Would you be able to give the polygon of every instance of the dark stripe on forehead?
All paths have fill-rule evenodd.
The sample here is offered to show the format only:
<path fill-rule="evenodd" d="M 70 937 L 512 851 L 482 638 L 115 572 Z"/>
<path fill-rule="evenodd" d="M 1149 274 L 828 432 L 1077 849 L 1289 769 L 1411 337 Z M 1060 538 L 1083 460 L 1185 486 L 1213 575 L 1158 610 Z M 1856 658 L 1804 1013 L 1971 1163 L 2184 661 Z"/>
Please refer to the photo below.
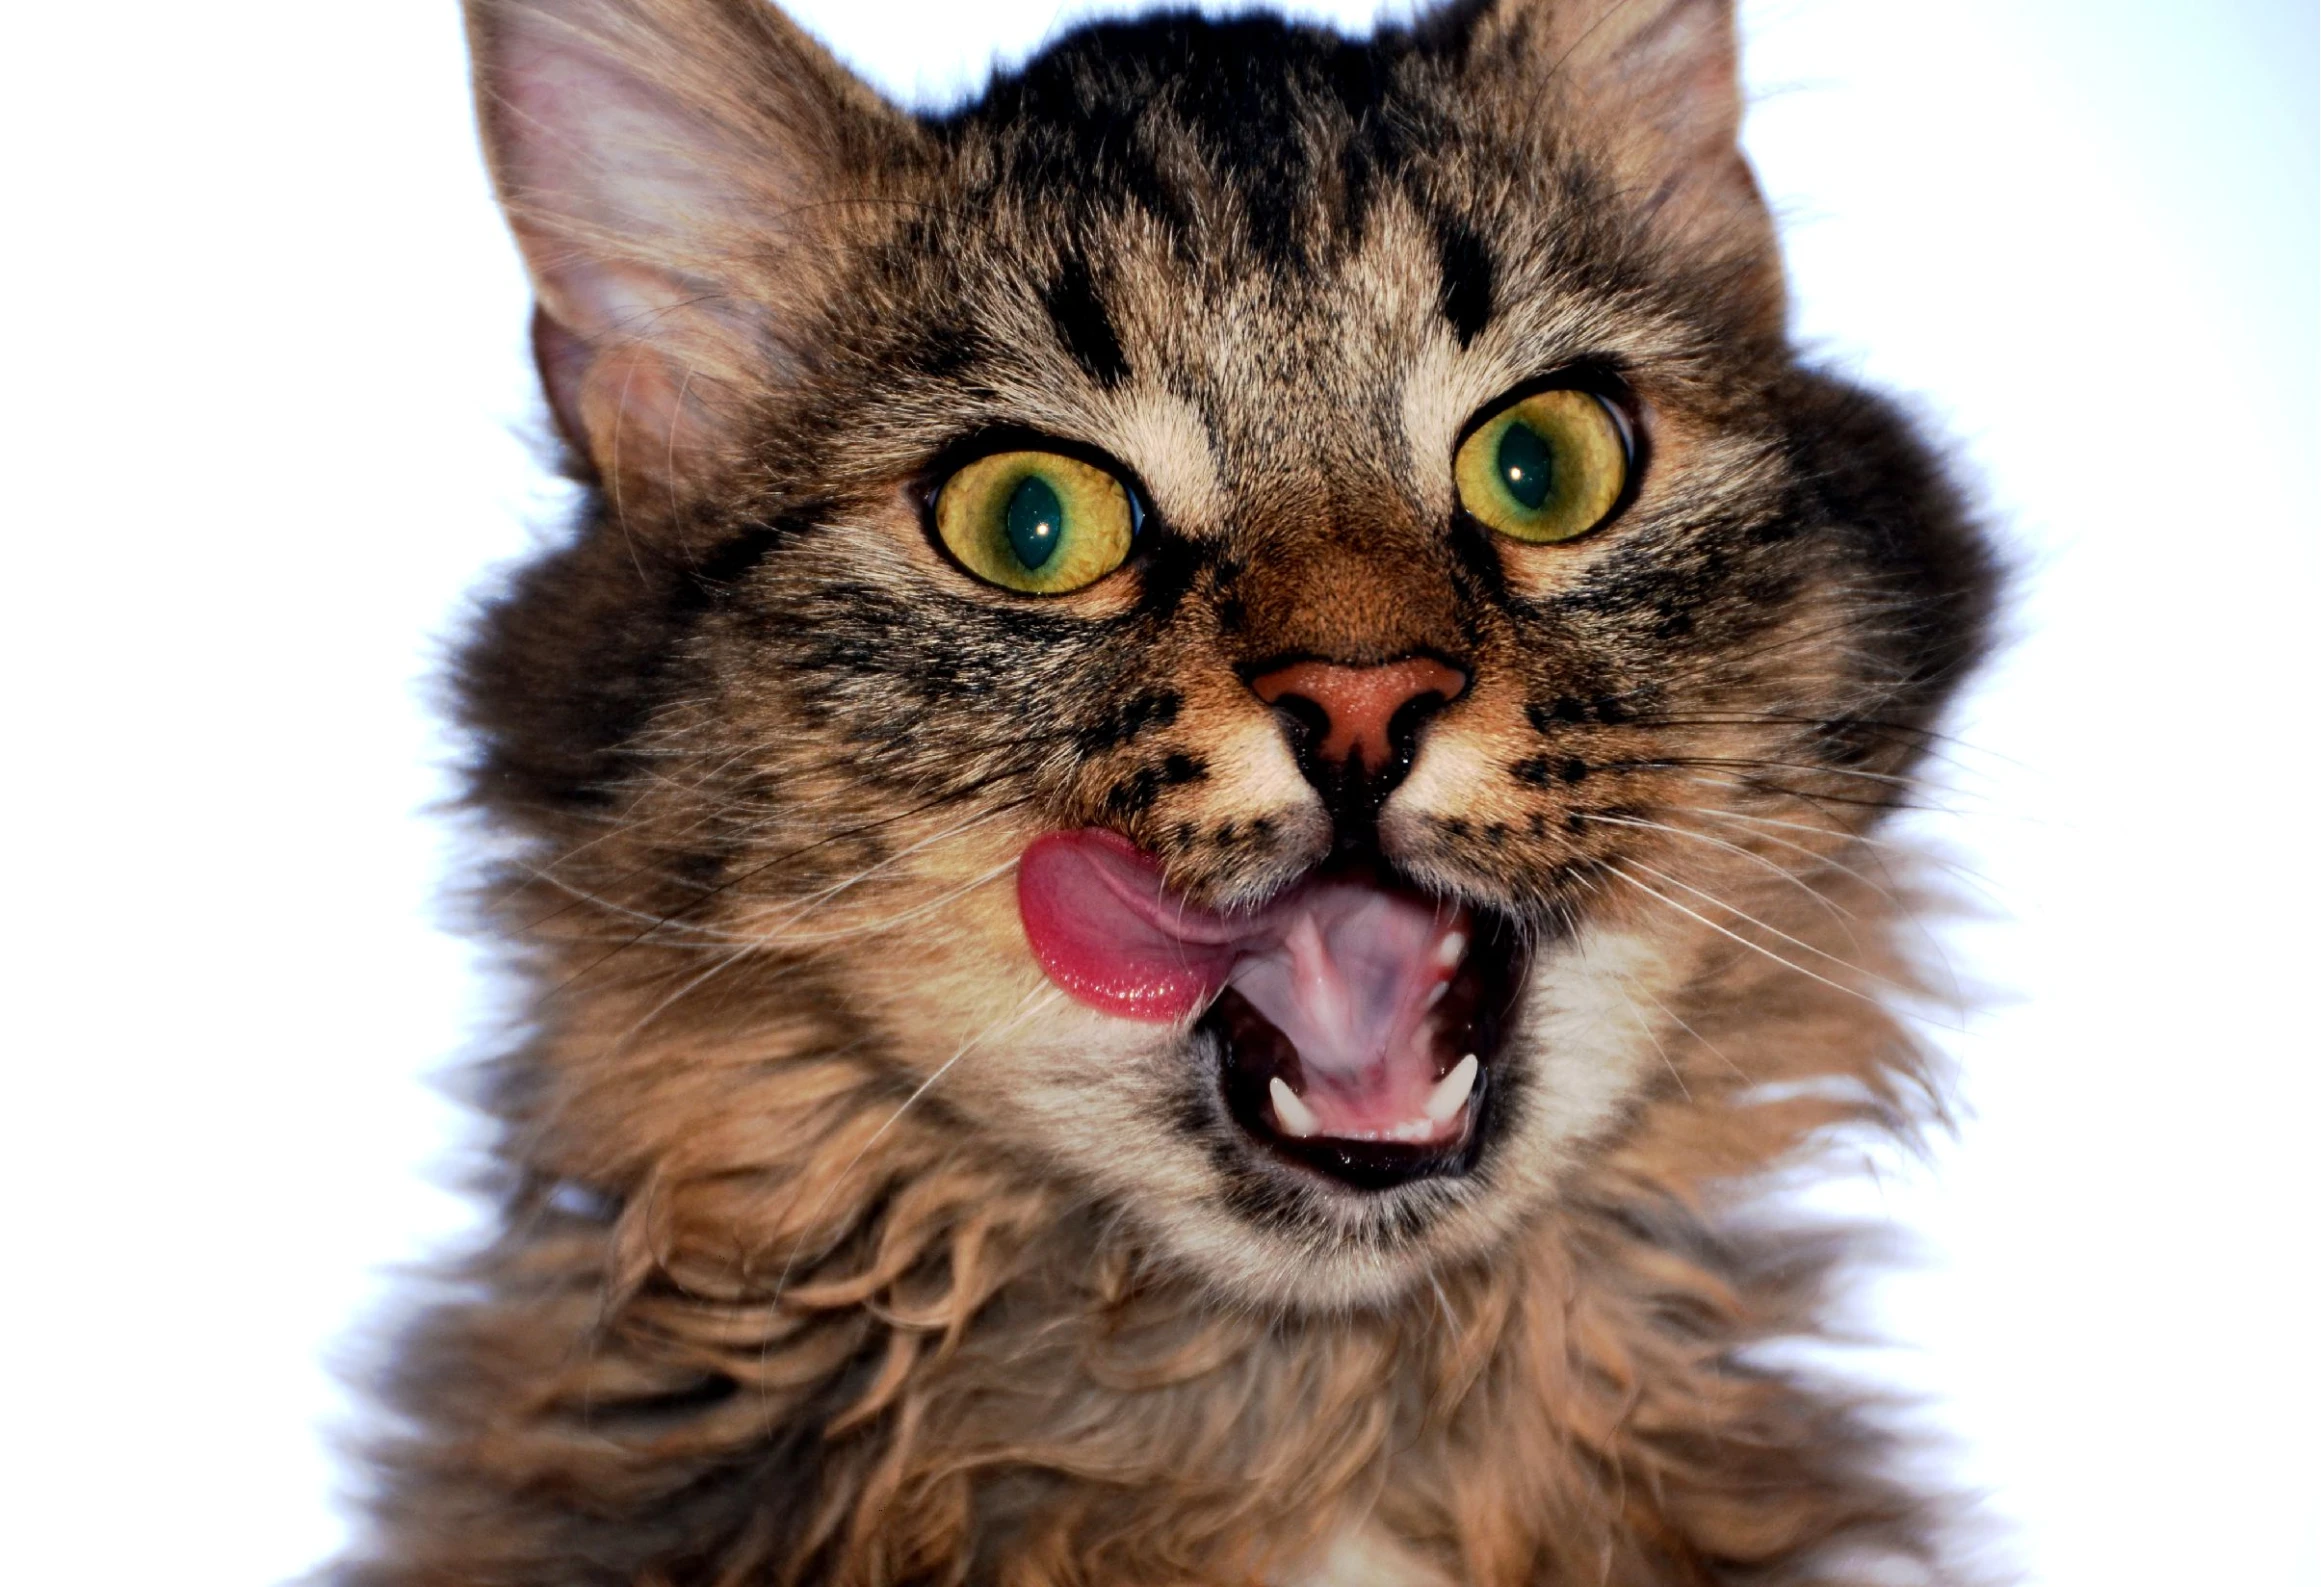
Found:
<path fill-rule="evenodd" d="M 1440 215 L 1434 223 L 1441 276 L 1440 306 L 1463 346 L 1468 345 L 1488 325 L 1494 310 L 1494 264 L 1482 240 L 1463 220 Z"/>
<path fill-rule="evenodd" d="M 1240 234 L 1264 263 L 1292 267 L 1310 264 L 1318 189 L 1334 176 L 1338 148 L 1359 129 L 1383 120 L 1393 93 L 1394 66 L 1408 43 L 1392 30 L 1374 42 L 1348 40 L 1326 30 L 1262 16 L 1212 22 L 1180 12 L 1129 22 L 1096 22 L 1066 35 L 1017 73 L 996 77 L 984 101 L 929 123 L 939 137 L 991 139 L 1007 183 L 1067 202 L 1142 208 L 1163 221 L 1192 252 L 1213 251 L 1214 194 L 1230 194 Z M 1317 161 L 1333 166 L 1317 180 Z"/>
<path fill-rule="evenodd" d="M 1063 346 L 1098 385 L 1109 390 L 1126 382 L 1132 372 L 1085 260 L 1077 255 L 1070 257 L 1043 294 L 1043 302 Z"/>

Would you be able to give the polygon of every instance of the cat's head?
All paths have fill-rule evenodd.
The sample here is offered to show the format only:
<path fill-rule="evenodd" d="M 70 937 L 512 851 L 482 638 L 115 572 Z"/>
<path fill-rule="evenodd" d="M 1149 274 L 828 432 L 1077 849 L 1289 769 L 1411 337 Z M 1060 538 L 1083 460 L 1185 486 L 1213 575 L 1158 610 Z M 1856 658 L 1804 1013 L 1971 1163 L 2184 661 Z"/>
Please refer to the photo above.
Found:
<path fill-rule="evenodd" d="M 486 143 L 539 290 L 538 353 L 557 420 L 596 496 L 578 538 L 520 579 L 470 661 L 471 712 L 489 739 L 484 792 L 542 839 L 535 858 L 575 911 L 561 971 L 612 1066 L 687 1062 L 638 1030 L 720 1030 L 725 1062 L 781 1061 L 809 1021 L 960 1143 L 1069 1188 L 1177 1261 L 1250 1297 L 1337 1305 L 1394 1292 L 1435 1263 L 1485 1250 L 1552 1200 L 1665 1084 L 1667 1046 L 1702 1021 L 1750 947 L 1826 985 L 1850 974 L 1816 890 L 1909 776 L 1925 727 L 1978 640 L 1987 573 L 1927 462 L 1887 410 L 1792 363 L 1774 234 L 1734 141 L 1739 111 L 1729 5 L 1703 0 L 1497 0 L 1359 42 L 1271 21 L 1170 17 L 1079 29 L 957 112 L 919 119 L 892 109 L 756 0 L 475 0 Z M 706 1087 L 716 1129 L 777 1142 L 790 1122 Z"/>

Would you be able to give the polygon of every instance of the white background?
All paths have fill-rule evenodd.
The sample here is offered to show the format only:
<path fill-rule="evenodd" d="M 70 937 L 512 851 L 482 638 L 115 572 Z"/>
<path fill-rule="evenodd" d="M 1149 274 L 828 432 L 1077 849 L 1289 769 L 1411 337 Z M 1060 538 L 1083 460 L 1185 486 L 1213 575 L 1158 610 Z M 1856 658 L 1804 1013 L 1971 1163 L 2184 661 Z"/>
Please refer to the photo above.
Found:
<path fill-rule="evenodd" d="M 13 6 L 0 48 L 0 148 L 7 172 L 0 408 L 7 709 L 4 1102 L 5 1551 L 12 1580 L 258 1584 L 311 1566 L 342 1536 L 326 1434 L 349 1414 L 328 1369 L 404 1261 L 465 1229 L 469 1214 L 439 1183 L 465 1126 L 422 1079 L 487 1038 L 497 1010 L 471 950 L 433 929 L 452 842 L 434 815 L 449 751 L 424 698 L 468 591 L 556 510 L 521 437 L 537 420 L 521 343 L 527 298 L 473 153 L 458 25 L 450 4 L 142 3 Z M 1980 878 L 1993 919 L 1943 935 L 1961 978 L 2003 990 L 1954 1037 L 1971 1115 L 1932 1173 L 1888 1173 L 1868 1197 L 1923 1233 L 1926 1264 L 1875 1289 L 1884 1375 L 1932 1395 L 1954 1473 L 1988 1495 L 1989 1559 L 2056 1585 L 2321 1583 L 2315 1143 L 2321 1124 L 2313 1019 L 2316 252 L 2315 13 L 2255 0 L 1752 0 L 1750 148 L 1787 225 L 1802 329 L 1829 361 L 1913 396 L 1943 427 L 2023 566 L 2011 653 L 1970 705 L 1940 840 Z M 946 96 L 1052 30 L 1049 6 L 854 0 L 805 13 L 840 51 L 899 94 Z"/>

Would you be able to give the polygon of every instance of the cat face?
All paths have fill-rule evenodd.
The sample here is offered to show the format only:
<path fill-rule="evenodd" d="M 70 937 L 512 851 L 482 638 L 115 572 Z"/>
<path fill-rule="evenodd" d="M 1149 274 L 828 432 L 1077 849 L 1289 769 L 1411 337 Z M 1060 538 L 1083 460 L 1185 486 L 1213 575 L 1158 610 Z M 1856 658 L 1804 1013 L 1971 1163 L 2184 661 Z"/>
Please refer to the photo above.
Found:
<path fill-rule="evenodd" d="M 1571 1186 L 1662 1081 L 1661 1044 L 1712 1006 L 1747 946 L 1827 982 L 1851 972 L 1804 880 L 1893 800 L 1980 619 L 1984 573 L 1931 469 L 1886 409 L 1791 362 L 1768 226 L 1735 151 L 1729 17 L 1713 5 L 1665 4 L 1601 27 L 1592 7 L 1510 3 L 1360 45 L 1268 22 L 1114 24 L 1074 34 L 964 111 L 920 122 L 884 109 L 775 19 L 676 1 L 542 3 L 501 13 L 498 170 L 542 286 L 541 358 L 560 420 L 600 490 L 600 511 L 505 603 L 470 668 L 488 793 L 544 837 L 542 873 L 637 938 L 600 984 L 622 1039 L 597 1065 L 668 1063 L 690 1030 L 767 1064 L 842 1047 L 966 1153 L 1060 1185 L 1180 1269 L 1267 1305 L 1366 1304 L 1491 1247 Z M 568 919 L 557 952 L 602 951 Z M 719 1121 L 776 1140 L 789 1120 Z"/>

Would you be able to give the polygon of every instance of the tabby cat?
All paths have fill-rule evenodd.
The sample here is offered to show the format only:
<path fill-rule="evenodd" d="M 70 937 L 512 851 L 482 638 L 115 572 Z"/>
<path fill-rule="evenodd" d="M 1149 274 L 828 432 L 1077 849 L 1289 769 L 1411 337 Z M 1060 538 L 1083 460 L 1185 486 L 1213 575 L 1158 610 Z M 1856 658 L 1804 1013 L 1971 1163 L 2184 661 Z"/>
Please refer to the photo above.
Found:
<path fill-rule="evenodd" d="M 467 0 L 485 146 L 537 292 L 537 362 L 586 510 L 482 615 L 460 670 L 476 803 L 506 840 L 489 910 L 534 991 L 526 1037 L 484 1087 L 505 1171 L 496 1240 L 445 1282 L 397 1347 L 366 1537 L 337 1579 L 373 1587 L 739 1587 L 743 1584 L 1599 1584 L 1887 1582 L 1941 1573 L 1932 1505 L 1899 1481 L 1874 1418 L 1758 1347 L 1812 1332 L 1833 1251 L 1746 1214 L 1749 1184 L 1845 1126 L 1908 1130 L 1937 1104 L 1890 999 L 1907 981 L 1879 822 L 1909 794 L 1937 715 L 1984 641 L 1992 563 L 1928 450 L 1888 403 L 1799 363 L 1772 226 L 1744 160 L 1729 0 L 1478 0 L 1358 40 L 1276 20 L 1171 14 L 1081 27 L 956 111 L 912 115 L 883 101 L 762 0 Z"/>

